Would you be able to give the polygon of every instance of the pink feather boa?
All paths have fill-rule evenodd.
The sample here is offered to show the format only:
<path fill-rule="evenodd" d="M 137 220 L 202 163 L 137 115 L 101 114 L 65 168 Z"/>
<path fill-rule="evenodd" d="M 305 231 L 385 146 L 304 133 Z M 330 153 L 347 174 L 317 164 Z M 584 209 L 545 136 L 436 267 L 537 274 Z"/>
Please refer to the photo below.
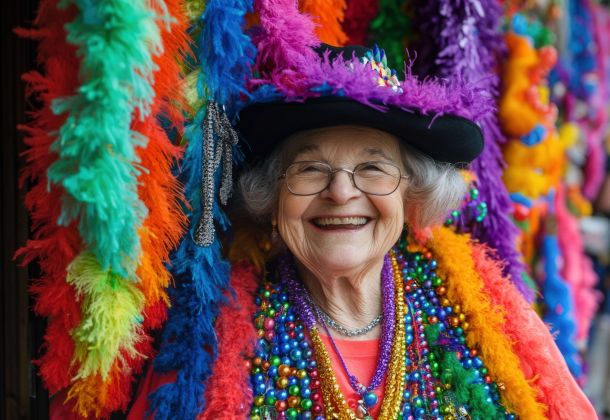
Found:
<path fill-rule="evenodd" d="M 571 375 L 547 327 L 524 299 L 520 293 L 502 274 L 502 267 L 490 257 L 491 250 L 484 245 L 477 244 L 473 246 L 473 256 L 477 270 L 482 276 L 487 293 L 495 304 L 503 306 L 510 315 L 506 317 L 505 332 L 512 338 L 514 351 L 520 359 L 522 370 L 538 392 L 538 400 L 548 407 L 547 417 L 554 420 L 583 419 L 593 419 L 597 418 L 593 408 Z"/>
<path fill-rule="evenodd" d="M 294 0 L 256 0 L 254 8 L 259 15 L 261 31 L 253 35 L 253 41 L 257 48 L 256 67 L 264 74 L 271 72 L 273 76 L 282 79 L 295 77 L 299 69 L 311 62 L 316 60 L 316 53 L 311 49 L 320 43 L 314 32 L 314 23 L 310 16 L 300 13 L 298 7 L 298 2 Z"/>
<path fill-rule="evenodd" d="M 581 342 L 586 341 L 591 322 L 596 312 L 601 296 L 595 289 L 597 278 L 590 260 L 584 253 L 584 247 L 576 218 L 570 214 L 566 206 L 564 186 L 560 185 L 556 192 L 555 203 L 555 208 L 557 220 L 558 236 L 564 262 L 561 274 L 570 287 L 574 304 L 575 321 L 577 326 L 576 339 Z"/>

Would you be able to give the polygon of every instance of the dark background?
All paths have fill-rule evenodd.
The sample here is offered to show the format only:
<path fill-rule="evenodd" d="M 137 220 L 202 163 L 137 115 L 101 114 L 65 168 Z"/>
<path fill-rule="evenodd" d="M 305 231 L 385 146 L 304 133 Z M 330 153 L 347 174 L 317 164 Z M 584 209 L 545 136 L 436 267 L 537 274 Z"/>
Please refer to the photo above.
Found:
<path fill-rule="evenodd" d="M 2 127 L 1 148 L 0 243 L 2 254 L 0 269 L 2 274 L 0 299 L 1 303 L 0 319 L 2 331 L 0 346 L 0 358 L 2 365 L 0 369 L 0 391 L 2 395 L 0 402 L 0 419 L 14 420 L 27 419 L 47 419 L 48 397 L 42 386 L 31 361 L 40 347 L 45 323 L 41 318 L 35 317 L 29 309 L 32 303 L 27 294 L 27 277 L 36 276 L 36 267 L 19 268 L 13 260 L 14 251 L 25 243 L 28 233 L 28 217 L 23 205 L 23 192 L 18 189 L 18 176 L 23 164 L 20 154 L 24 149 L 21 135 L 15 126 L 26 121 L 26 110 L 37 104 L 27 104 L 24 98 L 24 85 L 20 78 L 22 73 L 35 67 L 35 53 L 36 45 L 33 41 L 17 38 L 12 29 L 18 26 L 29 27 L 35 16 L 38 1 L 32 0 L 2 1 L 1 17 L 2 21 Z"/>

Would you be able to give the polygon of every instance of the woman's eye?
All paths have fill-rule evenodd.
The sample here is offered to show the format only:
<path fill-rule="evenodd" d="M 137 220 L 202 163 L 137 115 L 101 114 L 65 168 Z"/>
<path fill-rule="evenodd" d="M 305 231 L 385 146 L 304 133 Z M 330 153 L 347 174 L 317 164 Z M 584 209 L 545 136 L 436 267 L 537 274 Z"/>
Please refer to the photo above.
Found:
<path fill-rule="evenodd" d="M 300 172 L 324 172 L 324 168 L 318 165 L 308 165 L 300 168 Z"/>
<path fill-rule="evenodd" d="M 374 164 L 368 164 L 360 168 L 360 170 L 371 171 L 375 171 L 384 172 L 380 165 Z"/>

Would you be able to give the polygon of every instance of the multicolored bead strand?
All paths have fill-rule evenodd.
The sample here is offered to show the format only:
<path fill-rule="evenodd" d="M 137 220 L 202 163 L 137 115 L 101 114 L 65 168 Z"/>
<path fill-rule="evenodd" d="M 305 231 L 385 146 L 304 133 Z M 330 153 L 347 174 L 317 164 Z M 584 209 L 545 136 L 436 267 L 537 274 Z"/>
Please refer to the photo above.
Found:
<path fill-rule="evenodd" d="M 455 226 L 456 232 L 469 232 L 478 229 L 477 225 L 480 225 L 487 216 L 488 212 L 487 203 L 481 199 L 479 192 L 476 186 L 476 182 L 473 182 L 470 186 L 469 192 L 464 199 L 461 208 L 452 211 L 445 221 L 444 226 Z"/>
<path fill-rule="evenodd" d="M 254 358 L 251 364 L 251 378 L 254 397 L 253 406 L 250 415 L 253 420 L 271 418 L 277 419 L 318 418 L 324 413 L 320 380 L 318 376 L 318 367 L 309 341 L 305 333 L 305 327 L 296 317 L 284 286 L 280 284 L 265 283 L 259 288 L 256 303 L 260 310 L 255 315 L 255 325 L 258 330 L 259 338 Z"/>

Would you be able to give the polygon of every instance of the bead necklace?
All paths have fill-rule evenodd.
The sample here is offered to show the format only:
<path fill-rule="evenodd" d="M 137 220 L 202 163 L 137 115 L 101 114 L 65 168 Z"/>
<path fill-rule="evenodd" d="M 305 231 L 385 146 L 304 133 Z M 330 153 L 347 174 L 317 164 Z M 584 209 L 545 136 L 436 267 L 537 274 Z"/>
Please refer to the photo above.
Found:
<path fill-rule="evenodd" d="M 380 314 L 371 321 L 370 323 L 363 327 L 354 329 L 349 329 L 344 326 L 335 320 L 322 309 L 313 302 L 316 312 L 319 319 L 323 320 L 324 324 L 343 335 L 349 337 L 355 337 L 367 334 L 369 332 L 378 325 L 380 324 L 384 314 Z"/>
<path fill-rule="evenodd" d="M 386 256 L 384 262 L 381 274 L 381 285 L 383 304 L 383 309 L 382 314 L 388 314 L 384 323 L 380 343 L 380 348 L 378 362 L 372 379 L 369 386 L 364 386 L 349 370 L 328 328 L 326 321 L 322 315 L 321 311 L 313 301 L 308 291 L 299 284 L 294 284 L 290 285 L 290 289 L 302 293 L 306 296 L 305 304 L 311 304 L 331 343 L 346 373 L 351 387 L 360 397 L 358 409 L 359 414 L 364 418 L 370 418 L 369 409 L 377 403 L 378 397 L 373 391 L 379 387 L 385 377 L 389 361 L 391 346 L 393 338 L 395 320 L 394 313 L 394 293 L 395 287 L 390 258 Z"/>
<path fill-rule="evenodd" d="M 383 399 L 381 404 L 379 418 L 430 419 L 465 419 L 471 417 L 481 417 L 476 405 L 491 407 L 508 419 L 515 418 L 501 407 L 499 388 L 493 381 L 476 350 L 466 347 L 464 332 L 468 327 L 467 319 L 457 305 L 452 305 L 445 296 L 446 290 L 442 281 L 435 273 L 436 264 L 429 253 L 408 253 L 404 241 L 391 254 L 391 263 L 394 285 L 394 309 L 395 323 Z M 319 335 L 313 310 L 304 303 L 305 297 L 286 287 L 285 282 L 272 283 L 266 282 L 259 289 L 256 299 L 258 310 L 254 318 L 259 337 L 254 356 L 250 363 L 252 387 L 254 398 L 251 414 L 251 419 L 355 419 L 362 414 L 352 412 L 339 388 L 328 353 Z M 469 389 L 467 401 L 460 401 L 460 394 L 452 392 L 454 388 Z M 291 275 L 290 264 L 279 269 L 280 278 L 285 279 Z M 457 365 L 446 364 L 455 359 Z M 468 382 L 454 382 L 463 378 Z"/>

